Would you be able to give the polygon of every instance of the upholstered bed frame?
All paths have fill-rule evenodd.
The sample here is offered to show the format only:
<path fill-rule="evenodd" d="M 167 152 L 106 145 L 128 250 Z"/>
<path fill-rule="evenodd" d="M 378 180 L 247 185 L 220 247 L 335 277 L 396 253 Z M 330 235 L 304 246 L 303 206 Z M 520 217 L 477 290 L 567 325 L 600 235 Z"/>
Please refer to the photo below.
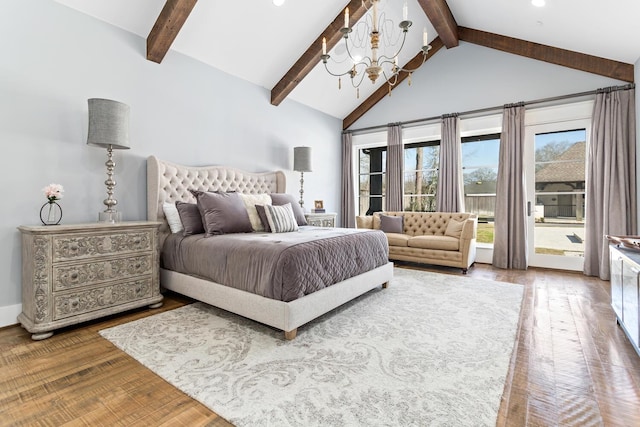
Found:
<path fill-rule="evenodd" d="M 298 327 L 372 289 L 381 285 L 386 286 L 393 276 L 393 263 L 387 264 L 290 302 L 284 302 L 264 297 L 196 277 L 160 268 L 160 282 L 162 287 L 268 325 L 284 331 L 287 339 L 295 338 Z M 189 189 L 235 191 L 249 194 L 285 192 L 286 182 L 284 174 L 280 171 L 264 173 L 250 173 L 222 166 L 190 167 L 160 160 L 153 155 L 147 159 L 147 215 L 149 220 L 162 222 L 159 233 L 160 248 L 170 231 L 162 207 L 163 203 L 181 201 L 195 203 L 195 199 Z"/>

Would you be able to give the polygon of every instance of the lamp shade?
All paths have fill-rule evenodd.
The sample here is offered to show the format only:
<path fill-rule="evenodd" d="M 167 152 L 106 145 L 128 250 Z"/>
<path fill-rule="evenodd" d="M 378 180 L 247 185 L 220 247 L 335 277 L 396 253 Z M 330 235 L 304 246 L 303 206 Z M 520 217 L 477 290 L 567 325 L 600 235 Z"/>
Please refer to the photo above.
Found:
<path fill-rule="evenodd" d="M 123 103 L 106 99 L 93 98 L 88 100 L 89 115 L 87 144 L 92 146 L 105 147 L 111 146 L 114 149 L 129 149 L 129 106 Z"/>
<path fill-rule="evenodd" d="M 311 161 L 311 147 L 302 146 L 304 147 L 294 147 L 294 171 L 305 172 L 312 172 Z"/>

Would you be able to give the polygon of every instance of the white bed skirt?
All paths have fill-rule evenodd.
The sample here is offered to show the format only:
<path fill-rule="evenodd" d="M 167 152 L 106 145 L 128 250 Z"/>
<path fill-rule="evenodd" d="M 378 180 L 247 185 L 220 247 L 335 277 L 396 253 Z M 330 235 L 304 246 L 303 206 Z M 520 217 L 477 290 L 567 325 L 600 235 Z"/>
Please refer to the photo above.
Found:
<path fill-rule="evenodd" d="M 286 332 L 294 331 L 300 326 L 341 305 L 383 284 L 390 282 L 393 276 L 393 263 L 389 262 L 385 265 L 348 279 L 290 302 L 284 302 L 267 298 L 247 292 L 195 277 L 165 269 L 160 269 L 160 283 L 163 288 L 185 295 L 223 309 L 282 330 Z"/>

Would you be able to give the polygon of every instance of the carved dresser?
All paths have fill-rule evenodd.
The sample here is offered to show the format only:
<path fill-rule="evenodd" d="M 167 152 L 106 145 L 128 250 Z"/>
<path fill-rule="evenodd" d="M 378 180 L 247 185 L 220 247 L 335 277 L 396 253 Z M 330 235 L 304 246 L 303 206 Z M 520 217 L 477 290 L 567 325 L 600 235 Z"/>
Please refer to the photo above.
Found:
<path fill-rule="evenodd" d="M 37 340 L 49 338 L 55 329 L 146 305 L 155 308 L 162 306 L 162 296 L 159 288 L 158 229 L 160 222 L 123 222 L 114 224 L 100 223 L 53 226 L 24 226 L 18 227 L 22 234 L 22 312 L 17 318 L 24 328 L 33 334 L 32 339 Z"/>

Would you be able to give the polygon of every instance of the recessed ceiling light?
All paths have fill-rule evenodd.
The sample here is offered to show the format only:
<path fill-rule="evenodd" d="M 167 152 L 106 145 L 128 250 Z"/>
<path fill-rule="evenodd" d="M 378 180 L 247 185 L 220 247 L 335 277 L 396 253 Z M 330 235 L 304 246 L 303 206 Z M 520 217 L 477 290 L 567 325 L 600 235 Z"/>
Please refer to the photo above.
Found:
<path fill-rule="evenodd" d="M 532 0 L 531 2 L 534 6 L 538 7 L 542 7 L 545 6 L 545 0 Z"/>
<path fill-rule="evenodd" d="M 277 6 L 280 6 L 284 4 L 285 0 L 273 0 L 273 4 Z"/>

